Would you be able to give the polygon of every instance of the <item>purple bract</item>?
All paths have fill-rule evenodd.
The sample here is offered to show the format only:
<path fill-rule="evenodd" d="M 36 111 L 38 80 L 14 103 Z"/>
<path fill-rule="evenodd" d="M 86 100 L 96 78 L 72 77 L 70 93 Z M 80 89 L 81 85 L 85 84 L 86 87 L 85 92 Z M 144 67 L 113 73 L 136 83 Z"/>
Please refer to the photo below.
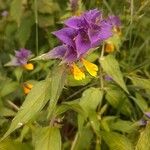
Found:
<path fill-rule="evenodd" d="M 28 50 L 24 48 L 22 48 L 18 51 L 15 51 L 15 56 L 12 58 L 11 63 L 12 66 L 21 66 L 27 64 L 27 61 L 31 58 L 32 54 L 31 51 Z"/>
<path fill-rule="evenodd" d="M 146 116 L 150 119 L 150 112 L 146 112 L 144 113 L 145 115 Z"/>
<path fill-rule="evenodd" d="M 9 11 L 5 10 L 1 13 L 1 16 L 6 17 L 7 17 L 9 13 L 7 12 Z"/>
<path fill-rule="evenodd" d="M 138 122 L 140 126 L 145 126 L 147 124 L 147 120 L 142 119 Z"/>
<path fill-rule="evenodd" d="M 64 22 L 65 26 L 65 27 L 52 33 L 62 42 L 62 46 L 59 46 L 48 52 L 46 57 L 51 59 L 53 58 L 57 58 L 62 59 L 62 63 L 63 62 L 69 63 L 77 60 L 83 57 L 91 48 L 95 48 L 99 46 L 103 41 L 108 39 L 109 37 L 113 36 L 113 28 L 115 27 L 119 27 L 120 25 L 120 21 L 118 17 L 114 16 L 110 16 L 107 18 L 103 18 L 102 12 L 101 12 L 96 9 L 92 10 L 91 10 L 84 13 L 80 16 L 74 16 L 68 19 Z"/>

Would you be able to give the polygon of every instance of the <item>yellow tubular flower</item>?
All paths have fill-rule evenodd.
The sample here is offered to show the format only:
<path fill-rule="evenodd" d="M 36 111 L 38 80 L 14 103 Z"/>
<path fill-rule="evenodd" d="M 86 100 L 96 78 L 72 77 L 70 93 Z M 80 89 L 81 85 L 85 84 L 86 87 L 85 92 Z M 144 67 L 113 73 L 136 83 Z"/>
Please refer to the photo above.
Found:
<path fill-rule="evenodd" d="M 95 77 L 97 76 L 97 73 L 98 69 L 97 65 L 94 64 L 84 59 L 81 59 L 83 63 L 83 65 L 84 65 L 86 69 L 90 74 L 91 75 Z"/>
<path fill-rule="evenodd" d="M 77 80 L 81 80 L 85 78 L 85 74 L 81 71 L 75 63 L 73 63 L 72 66 L 72 72 L 74 76 L 75 79 Z"/>
<path fill-rule="evenodd" d="M 24 83 L 23 86 L 24 93 L 27 94 L 30 92 L 33 86 L 33 85 L 28 83 Z"/>
<path fill-rule="evenodd" d="M 29 70 L 33 70 L 34 69 L 34 65 L 31 63 L 27 63 L 29 64 L 25 64 L 24 67 L 25 69 Z"/>
<path fill-rule="evenodd" d="M 114 52 L 115 48 L 114 44 L 110 42 L 107 42 L 105 45 L 105 52 L 109 53 Z"/>

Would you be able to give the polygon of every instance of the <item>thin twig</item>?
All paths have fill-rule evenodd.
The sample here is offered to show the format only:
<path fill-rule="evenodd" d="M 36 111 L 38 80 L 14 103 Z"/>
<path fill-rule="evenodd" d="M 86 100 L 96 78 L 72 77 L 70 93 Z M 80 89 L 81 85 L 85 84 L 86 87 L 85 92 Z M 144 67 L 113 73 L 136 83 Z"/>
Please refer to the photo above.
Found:
<path fill-rule="evenodd" d="M 71 95 L 67 98 L 64 100 L 66 101 L 72 98 L 80 93 L 89 87 L 96 85 L 98 83 L 93 83 L 91 84 L 86 86 L 77 91 Z"/>
<path fill-rule="evenodd" d="M 7 100 L 7 102 L 10 106 L 10 108 L 11 106 L 14 110 L 19 111 L 19 107 L 11 101 L 9 100 Z"/>

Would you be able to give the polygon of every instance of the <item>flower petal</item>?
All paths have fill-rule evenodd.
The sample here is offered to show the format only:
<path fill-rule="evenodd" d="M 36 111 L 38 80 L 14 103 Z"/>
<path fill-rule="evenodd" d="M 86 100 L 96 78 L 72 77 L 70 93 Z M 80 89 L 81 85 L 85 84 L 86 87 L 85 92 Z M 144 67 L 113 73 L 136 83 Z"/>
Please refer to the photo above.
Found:
<path fill-rule="evenodd" d="M 74 76 L 75 79 L 77 80 L 81 80 L 85 78 L 85 74 L 81 71 L 75 63 L 73 63 L 72 66 L 72 72 Z"/>
<path fill-rule="evenodd" d="M 28 50 L 24 48 L 21 48 L 20 51 L 15 51 L 15 56 L 21 59 L 25 59 L 23 58 L 27 59 L 30 58 L 31 54 L 31 51 Z"/>
<path fill-rule="evenodd" d="M 101 26 L 98 27 L 98 26 L 91 28 L 88 30 L 88 34 L 91 42 L 92 47 L 100 46 L 99 45 L 100 43 L 105 40 L 112 36 L 112 29 L 111 25 L 104 21 L 102 23 L 101 21 Z"/>
<path fill-rule="evenodd" d="M 84 59 L 82 59 L 83 64 L 88 72 L 93 76 L 96 77 L 97 75 L 98 68 L 97 65 L 94 64 Z"/>
<path fill-rule="evenodd" d="M 27 94 L 30 92 L 33 86 L 32 84 L 28 83 L 24 83 L 23 86 L 24 93 Z"/>
<path fill-rule="evenodd" d="M 51 50 L 47 53 L 43 55 L 43 59 L 53 59 L 58 58 L 62 59 L 67 51 L 68 51 L 68 47 L 65 45 L 60 45 L 62 46 L 58 46 Z"/>
<path fill-rule="evenodd" d="M 33 70 L 34 69 L 34 65 L 32 63 L 28 63 L 23 66 L 23 67 L 28 70 Z"/>
<path fill-rule="evenodd" d="M 91 42 L 92 47 L 96 47 L 97 46 L 101 43 L 102 39 L 99 37 L 101 33 L 100 30 L 89 29 L 88 32 L 89 37 Z"/>
<path fill-rule="evenodd" d="M 77 36 L 75 40 L 76 47 L 77 51 L 77 56 L 80 57 L 80 55 L 86 53 L 91 47 L 91 43 L 88 36 L 86 32 L 80 32 Z"/>
<path fill-rule="evenodd" d="M 98 10 L 97 9 L 93 9 L 93 10 L 88 11 L 84 13 L 84 17 L 89 24 L 94 23 L 98 24 L 99 20 L 100 22 L 102 18 L 102 13 Z"/>
<path fill-rule="evenodd" d="M 77 35 L 77 31 L 75 29 L 71 28 L 63 28 L 63 29 L 53 32 L 53 34 L 63 42 L 63 43 L 73 47 L 75 46 L 74 43 L 74 41 L 73 41 L 76 35 Z"/>
<path fill-rule="evenodd" d="M 113 16 L 109 16 L 107 20 L 111 25 L 116 26 L 120 26 L 121 24 L 121 22 L 118 16 L 117 16 L 111 15 Z"/>
<path fill-rule="evenodd" d="M 87 27 L 88 24 L 87 23 L 85 19 L 81 16 L 74 16 L 69 19 L 65 21 L 65 25 L 67 25 L 69 27 L 76 29 L 84 28 Z"/>
<path fill-rule="evenodd" d="M 62 59 L 61 65 L 63 63 L 70 63 L 77 60 L 77 53 L 73 47 L 68 46 L 68 50 L 67 51 Z"/>
<path fill-rule="evenodd" d="M 15 56 L 12 60 L 13 63 L 11 63 L 15 65 L 13 66 L 19 66 L 27 64 L 27 61 L 30 60 L 28 59 L 32 57 L 31 51 L 28 50 L 24 48 L 21 48 L 20 51 L 15 51 Z"/>

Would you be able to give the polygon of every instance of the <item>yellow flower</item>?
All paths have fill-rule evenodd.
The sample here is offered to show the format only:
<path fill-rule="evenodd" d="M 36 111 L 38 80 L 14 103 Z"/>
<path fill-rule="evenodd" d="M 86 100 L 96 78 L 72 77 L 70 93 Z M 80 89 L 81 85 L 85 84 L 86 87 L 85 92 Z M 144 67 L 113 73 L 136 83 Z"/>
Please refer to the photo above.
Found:
<path fill-rule="evenodd" d="M 91 75 L 95 77 L 97 76 L 97 73 L 98 69 L 97 65 L 94 64 L 82 58 L 81 60 L 86 69 L 90 74 Z"/>
<path fill-rule="evenodd" d="M 105 45 L 105 52 L 109 53 L 114 52 L 115 48 L 114 44 L 111 42 L 107 42 Z"/>
<path fill-rule="evenodd" d="M 85 78 L 85 74 L 81 71 L 75 63 L 73 63 L 72 66 L 72 71 L 73 75 L 76 80 L 81 80 Z"/>
<path fill-rule="evenodd" d="M 24 93 L 27 94 L 30 92 L 33 86 L 32 84 L 28 83 L 24 83 L 23 86 Z"/>
<path fill-rule="evenodd" d="M 33 70 L 34 69 L 34 65 L 32 63 L 28 63 L 23 66 L 23 67 L 28 70 Z"/>

